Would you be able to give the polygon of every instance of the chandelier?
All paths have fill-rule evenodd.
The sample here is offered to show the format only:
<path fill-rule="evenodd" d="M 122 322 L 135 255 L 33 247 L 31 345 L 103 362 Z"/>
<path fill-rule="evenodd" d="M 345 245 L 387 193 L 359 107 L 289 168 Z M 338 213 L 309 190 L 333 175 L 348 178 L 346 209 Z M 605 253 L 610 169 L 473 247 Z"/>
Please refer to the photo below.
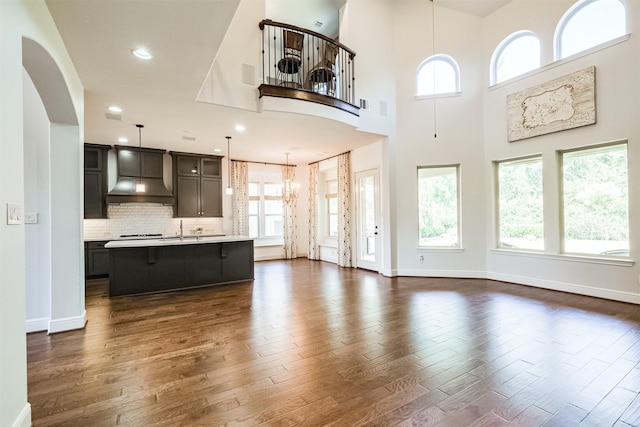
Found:
<path fill-rule="evenodd" d="M 289 179 L 290 171 L 289 165 L 288 161 L 289 153 L 285 153 L 286 157 L 285 177 L 284 181 L 282 185 L 282 199 L 287 203 L 294 201 L 297 197 L 299 188 L 299 184 L 294 182 Z"/>

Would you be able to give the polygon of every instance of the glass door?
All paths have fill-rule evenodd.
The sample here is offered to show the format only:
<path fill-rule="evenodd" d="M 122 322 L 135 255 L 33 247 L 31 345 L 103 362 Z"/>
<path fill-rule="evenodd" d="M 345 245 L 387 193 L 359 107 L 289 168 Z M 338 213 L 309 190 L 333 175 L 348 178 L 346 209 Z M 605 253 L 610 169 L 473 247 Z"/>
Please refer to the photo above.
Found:
<path fill-rule="evenodd" d="M 356 173 L 357 203 L 356 207 L 357 211 L 357 256 L 356 261 L 357 267 L 375 271 L 379 271 L 379 248 L 380 242 L 378 188 L 379 186 L 378 169 L 374 169 Z"/>

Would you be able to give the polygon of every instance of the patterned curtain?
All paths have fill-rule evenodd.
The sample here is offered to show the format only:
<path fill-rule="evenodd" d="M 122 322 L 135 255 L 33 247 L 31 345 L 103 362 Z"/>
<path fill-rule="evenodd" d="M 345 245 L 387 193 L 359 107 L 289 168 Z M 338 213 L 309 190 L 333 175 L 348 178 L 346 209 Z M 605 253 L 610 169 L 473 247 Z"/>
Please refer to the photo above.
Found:
<path fill-rule="evenodd" d="M 338 156 L 338 193 L 337 197 L 338 201 L 338 265 L 345 267 L 351 267 L 352 265 L 350 226 L 350 196 L 351 186 L 350 179 L 351 175 L 350 166 L 350 153 L 345 153 Z"/>
<path fill-rule="evenodd" d="M 241 161 L 231 161 L 231 187 L 233 191 L 232 198 L 232 235 L 249 236 L 249 190 L 248 167 L 248 163 Z"/>
<path fill-rule="evenodd" d="M 310 164 L 309 177 L 309 211 L 308 234 L 308 258 L 312 260 L 320 260 L 320 251 L 318 239 L 319 213 L 318 185 L 319 163 Z"/>
<path fill-rule="evenodd" d="M 284 225 L 283 229 L 284 239 L 284 259 L 292 259 L 297 258 L 297 228 L 296 224 L 297 220 L 297 194 L 295 193 L 287 194 L 286 190 L 287 184 L 292 185 L 295 181 L 295 166 L 288 165 L 290 166 L 282 166 L 283 190 L 283 213 Z"/>

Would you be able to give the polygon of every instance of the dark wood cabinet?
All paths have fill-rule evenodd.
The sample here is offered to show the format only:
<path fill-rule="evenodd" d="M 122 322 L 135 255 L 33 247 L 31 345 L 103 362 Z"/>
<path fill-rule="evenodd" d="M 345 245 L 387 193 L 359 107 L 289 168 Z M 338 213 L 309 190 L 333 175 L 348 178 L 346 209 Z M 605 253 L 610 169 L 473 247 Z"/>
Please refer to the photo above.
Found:
<path fill-rule="evenodd" d="M 173 163 L 173 174 L 176 203 L 174 207 L 174 213 L 176 217 L 222 217 L 222 202 L 221 157 L 200 155 L 185 153 L 171 152 Z"/>
<path fill-rule="evenodd" d="M 163 179 L 163 156 L 166 151 L 157 149 L 116 146 L 118 150 L 118 170 L 120 176 L 149 178 L 152 179 Z"/>
<path fill-rule="evenodd" d="M 112 147 L 103 145 L 91 144 L 84 144 L 84 219 L 92 219 L 107 218 L 107 206 L 105 202 L 105 196 L 107 192 L 107 156 L 108 150 Z"/>
<path fill-rule="evenodd" d="M 89 278 L 96 277 L 105 276 L 109 274 L 109 250 L 104 247 L 107 241 L 92 241 L 88 242 L 85 242 L 85 276 Z"/>

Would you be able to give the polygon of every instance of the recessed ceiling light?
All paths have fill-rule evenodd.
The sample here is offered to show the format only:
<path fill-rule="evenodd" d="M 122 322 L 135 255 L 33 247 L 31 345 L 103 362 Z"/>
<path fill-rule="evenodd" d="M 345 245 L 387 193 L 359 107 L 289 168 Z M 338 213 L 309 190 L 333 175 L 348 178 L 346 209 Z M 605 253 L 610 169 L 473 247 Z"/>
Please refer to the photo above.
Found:
<path fill-rule="evenodd" d="M 128 142 L 128 138 L 124 137 L 119 137 L 118 140 L 118 142 L 122 143 L 126 143 Z"/>
<path fill-rule="evenodd" d="M 240 124 L 239 124 L 235 126 L 235 130 L 238 132 L 244 132 L 246 128 L 245 127 L 244 125 Z"/>
<path fill-rule="evenodd" d="M 117 113 L 121 113 L 122 111 L 122 109 L 120 107 L 116 106 L 109 106 L 108 109 L 110 112 Z"/>
<path fill-rule="evenodd" d="M 153 57 L 149 51 L 144 48 L 140 48 L 132 50 L 132 53 L 137 57 L 141 59 L 148 60 L 152 58 Z"/>
<path fill-rule="evenodd" d="M 218 148 L 215 148 L 214 151 L 215 152 L 220 153 L 218 152 L 222 152 L 222 149 Z"/>

